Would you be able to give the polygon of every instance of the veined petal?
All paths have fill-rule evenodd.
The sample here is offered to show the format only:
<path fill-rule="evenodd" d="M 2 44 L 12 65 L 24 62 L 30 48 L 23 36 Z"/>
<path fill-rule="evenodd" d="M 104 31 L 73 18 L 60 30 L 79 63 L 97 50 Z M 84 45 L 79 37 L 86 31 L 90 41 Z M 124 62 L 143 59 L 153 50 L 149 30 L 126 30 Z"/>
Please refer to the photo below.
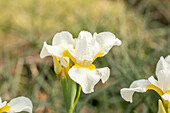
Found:
<path fill-rule="evenodd" d="M 56 33 L 53 39 L 52 44 L 54 46 L 60 45 L 64 47 L 70 45 L 74 45 L 74 40 L 72 36 L 73 35 L 66 31 L 62 31 L 64 32 Z"/>
<path fill-rule="evenodd" d="M 137 80 L 133 82 L 132 83 L 129 88 L 125 88 L 121 89 L 120 93 L 121 93 L 122 98 L 127 101 L 132 103 L 132 99 L 134 92 L 142 92 L 142 93 L 147 91 L 146 86 L 147 88 L 147 84 L 148 85 L 151 83 L 147 80 L 141 79 L 142 80 Z"/>
<path fill-rule="evenodd" d="M 48 45 L 45 41 L 44 44 L 40 54 L 40 57 L 43 58 L 47 56 L 53 56 L 62 57 L 63 55 L 63 53 L 65 49 L 61 47 L 57 46 L 54 46 Z"/>
<path fill-rule="evenodd" d="M 23 96 L 19 97 L 18 97 L 11 100 L 8 105 L 10 106 L 10 110 L 9 111 L 10 113 L 13 112 L 18 112 L 25 111 L 31 113 L 32 113 L 32 110 L 33 106 L 31 101 L 29 101 L 31 100 L 25 97 L 21 97 Z"/>
<path fill-rule="evenodd" d="M 69 71 L 70 72 L 68 72 L 71 79 L 77 83 L 81 85 L 82 89 L 83 92 L 85 93 L 89 93 L 94 92 L 94 87 L 99 81 L 101 77 L 95 69 L 94 70 L 90 70 L 86 68 L 77 68 L 73 66 Z"/>
<path fill-rule="evenodd" d="M 116 38 L 114 34 L 110 32 L 102 32 L 98 34 L 95 33 L 94 35 L 96 35 L 96 39 L 99 44 L 100 48 L 100 52 L 101 51 L 104 53 L 103 56 L 107 54 L 111 48 L 115 45 L 119 46 L 120 44 L 121 46 L 121 40 L 120 40 L 117 38 Z"/>
<path fill-rule="evenodd" d="M 90 62 L 89 64 L 91 64 L 91 62 L 92 62 L 94 58 L 97 54 L 99 51 L 99 45 L 96 41 L 95 38 L 92 37 L 91 33 L 85 31 L 81 31 L 78 37 L 77 44 L 76 42 L 75 55 L 76 61 L 77 63 L 85 61 Z"/>
<path fill-rule="evenodd" d="M 166 93 L 162 95 L 162 97 L 164 100 L 168 100 L 170 104 L 170 93 Z"/>

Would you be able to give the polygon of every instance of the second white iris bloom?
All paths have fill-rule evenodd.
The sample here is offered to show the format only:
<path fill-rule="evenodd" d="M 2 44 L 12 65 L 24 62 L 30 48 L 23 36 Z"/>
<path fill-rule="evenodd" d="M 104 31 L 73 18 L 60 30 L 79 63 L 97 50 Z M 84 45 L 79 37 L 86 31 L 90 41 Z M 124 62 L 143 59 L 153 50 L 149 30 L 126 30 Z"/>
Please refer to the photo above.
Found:
<path fill-rule="evenodd" d="M 168 56 L 164 59 L 165 58 L 161 57 L 157 64 L 156 71 L 156 75 L 158 80 L 157 80 L 152 76 L 147 79 L 149 80 L 145 80 L 143 79 L 134 81 L 130 86 L 130 88 L 125 88 L 121 89 L 121 94 L 122 98 L 126 100 L 127 101 L 132 102 L 132 97 L 135 91 L 136 92 L 145 92 L 150 89 L 153 90 L 155 90 L 161 97 L 166 107 L 167 106 L 168 106 L 170 102 L 170 55 Z"/>

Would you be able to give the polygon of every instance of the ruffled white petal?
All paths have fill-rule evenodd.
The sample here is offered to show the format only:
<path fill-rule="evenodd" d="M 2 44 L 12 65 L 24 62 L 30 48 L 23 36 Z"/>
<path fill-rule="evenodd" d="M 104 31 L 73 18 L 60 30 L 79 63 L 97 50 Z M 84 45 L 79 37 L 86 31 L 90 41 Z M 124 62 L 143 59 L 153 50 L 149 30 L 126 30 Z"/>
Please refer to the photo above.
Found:
<path fill-rule="evenodd" d="M 102 32 L 98 34 L 95 33 L 94 35 L 96 38 L 97 42 L 98 42 L 100 47 L 100 51 L 102 51 L 104 53 L 103 56 L 106 55 L 113 46 L 116 45 L 118 46 L 121 45 L 121 40 L 120 40 L 117 38 L 116 38 L 114 34 L 110 32 Z"/>
<path fill-rule="evenodd" d="M 121 89 L 120 93 L 121 93 L 122 98 L 127 101 L 132 103 L 132 99 L 134 92 L 146 92 L 147 90 L 146 91 L 146 86 L 150 84 L 151 83 L 147 80 L 141 79 L 142 80 L 137 80 L 132 83 L 129 88 L 125 88 Z"/>
<path fill-rule="evenodd" d="M 21 97 L 23 96 L 19 97 L 18 97 L 11 100 L 8 105 L 11 107 L 9 113 L 12 113 L 24 111 L 31 113 L 32 113 L 33 106 L 31 101 L 29 101 L 31 100 L 25 97 Z"/>
<path fill-rule="evenodd" d="M 162 95 L 162 97 L 164 100 L 168 100 L 170 103 L 170 94 L 164 93 L 166 94 Z"/>
<path fill-rule="evenodd" d="M 99 51 L 100 50 L 99 45 L 96 41 L 95 38 L 92 37 L 91 33 L 85 31 L 81 31 L 78 38 L 76 45 L 75 52 L 76 61 L 77 63 L 85 61 L 92 62 L 94 58 L 97 54 Z"/>
<path fill-rule="evenodd" d="M 74 40 L 72 36 L 73 35 L 66 31 L 62 31 L 64 32 L 56 33 L 52 41 L 52 45 L 55 46 L 61 45 L 61 46 L 65 47 L 69 45 L 74 45 Z"/>
<path fill-rule="evenodd" d="M 110 75 L 110 69 L 107 67 L 103 67 L 105 68 L 99 68 L 96 70 L 100 76 L 100 77 L 102 81 L 102 83 L 105 83 L 108 79 Z"/>
<path fill-rule="evenodd" d="M 42 49 L 40 53 L 40 57 L 43 58 L 47 56 L 53 56 L 62 57 L 63 55 L 63 53 L 65 49 L 61 47 L 57 46 L 54 46 L 48 45 L 45 41 Z"/>
<path fill-rule="evenodd" d="M 94 70 L 90 70 L 87 68 L 77 68 L 73 66 L 69 71 L 70 72 L 68 72 L 71 79 L 77 83 L 81 85 L 82 89 L 83 92 L 85 93 L 89 93 L 94 92 L 94 86 L 98 83 L 101 78 L 102 80 L 103 83 L 106 82 L 107 78 L 108 80 L 109 74 L 110 73 L 108 69 L 109 68 L 103 68 L 95 70 L 94 68 Z"/>

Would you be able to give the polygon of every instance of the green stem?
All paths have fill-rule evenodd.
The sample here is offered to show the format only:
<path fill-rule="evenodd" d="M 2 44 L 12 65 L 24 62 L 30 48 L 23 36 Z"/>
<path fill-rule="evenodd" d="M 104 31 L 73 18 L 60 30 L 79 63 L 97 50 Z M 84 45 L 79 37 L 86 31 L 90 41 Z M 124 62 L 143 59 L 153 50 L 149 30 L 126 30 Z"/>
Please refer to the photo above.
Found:
<path fill-rule="evenodd" d="M 69 108 L 67 109 L 67 113 L 73 113 L 74 111 L 73 104 L 74 106 L 74 101 L 76 96 L 77 88 L 76 89 L 77 85 L 72 79 L 69 78 L 71 77 L 68 77 L 68 88 L 69 86 L 68 90 L 67 94 L 68 93 L 67 97 L 68 95 L 69 104 Z"/>
<path fill-rule="evenodd" d="M 73 109 L 74 109 L 79 99 L 81 92 L 81 87 L 82 86 L 78 85 L 78 90 L 76 98 L 74 102 Z"/>
<path fill-rule="evenodd" d="M 61 78 L 61 85 L 63 94 L 66 107 L 67 110 L 69 106 L 68 104 L 67 91 L 68 90 L 67 83 L 67 79 L 65 78 Z"/>
<path fill-rule="evenodd" d="M 81 86 L 79 85 L 71 79 L 68 77 L 69 78 L 63 77 L 65 78 L 61 78 L 61 83 L 63 94 L 66 107 L 67 113 L 74 113 L 74 110 L 80 96 L 81 90 Z"/>
<path fill-rule="evenodd" d="M 74 109 L 71 109 L 71 108 L 67 110 L 67 113 L 73 113 L 74 111 Z"/>

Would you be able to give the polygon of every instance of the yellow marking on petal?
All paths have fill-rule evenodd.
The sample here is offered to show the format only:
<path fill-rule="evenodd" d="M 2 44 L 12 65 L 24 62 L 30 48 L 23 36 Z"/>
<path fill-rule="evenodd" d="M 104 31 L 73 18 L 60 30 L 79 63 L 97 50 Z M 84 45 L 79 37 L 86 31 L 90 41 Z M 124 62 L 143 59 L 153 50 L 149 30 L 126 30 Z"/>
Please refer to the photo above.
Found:
<path fill-rule="evenodd" d="M 72 67 L 79 68 L 86 68 L 90 70 L 92 70 L 96 69 L 95 65 L 91 64 L 90 66 L 85 67 L 78 65 L 80 64 L 76 64 Z"/>
<path fill-rule="evenodd" d="M 99 51 L 95 57 L 94 56 L 93 62 L 99 57 L 101 57 L 105 54 L 101 51 Z"/>
<path fill-rule="evenodd" d="M 170 95 L 170 91 L 166 91 L 165 93 Z"/>
<path fill-rule="evenodd" d="M 63 57 L 68 57 L 75 63 L 76 63 L 76 59 L 70 54 L 68 50 L 65 50 L 63 53 Z"/>
<path fill-rule="evenodd" d="M 7 103 L 4 107 L 0 108 L 0 113 L 7 112 L 9 111 L 11 107 L 10 106 L 9 107 Z"/>
<path fill-rule="evenodd" d="M 149 84 L 146 88 L 146 90 L 153 90 L 156 91 L 161 97 L 163 95 L 163 91 L 158 87 L 152 84 Z"/>

